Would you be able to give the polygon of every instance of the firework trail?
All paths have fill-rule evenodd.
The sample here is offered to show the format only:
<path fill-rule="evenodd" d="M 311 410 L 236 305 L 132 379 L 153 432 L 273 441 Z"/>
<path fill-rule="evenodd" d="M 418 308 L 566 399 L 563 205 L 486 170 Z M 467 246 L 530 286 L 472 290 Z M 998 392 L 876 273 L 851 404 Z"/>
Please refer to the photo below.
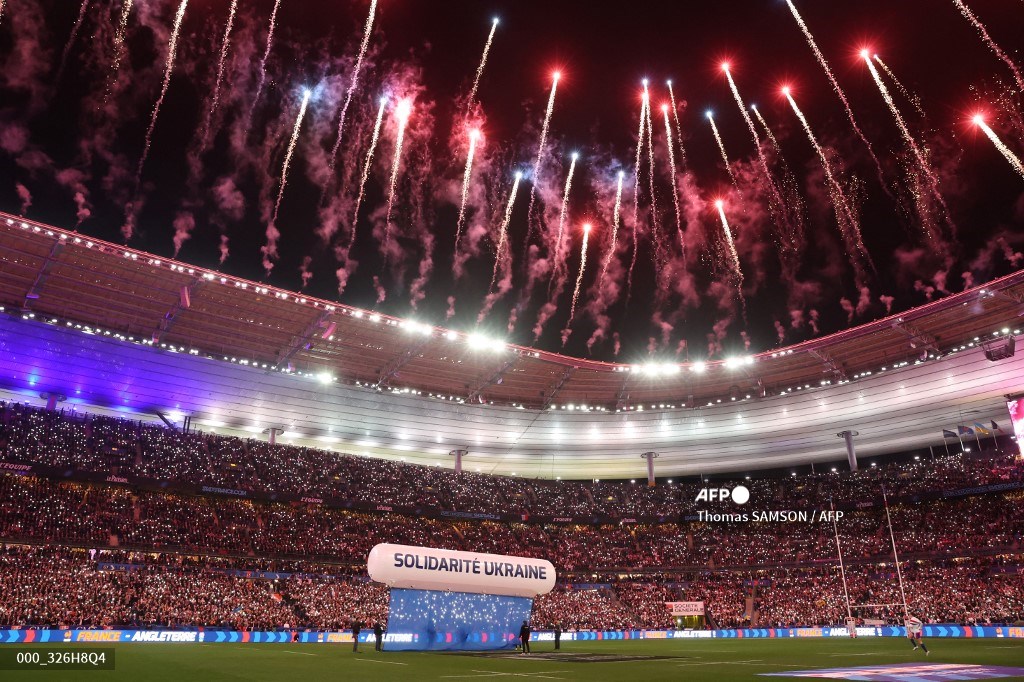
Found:
<path fill-rule="evenodd" d="M 941 206 L 945 214 L 946 220 L 951 223 L 951 214 L 945 201 L 938 188 L 938 180 L 931 168 L 925 153 L 915 141 L 874 64 L 871 59 L 870 54 L 865 50 L 861 54 L 885 101 L 894 117 L 903 136 L 918 163 L 919 167 L 927 182 L 930 193 Z"/>
<path fill-rule="evenodd" d="M 616 195 L 613 213 L 613 225 L 609 248 L 604 258 L 599 279 L 599 286 L 603 281 L 607 273 L 612 258 L 617 247 L 617 236 L 620 223 L 620 214 L 624 172 L 620 171 L 618 174 L 618 179 Z"/>
<path fill-rule="evenodd" d="M 676 132 L 676 139 L 679 147 L 680 155 L 680 160 L 684 167 L 687 163 L 685 150 L 682 137 L 680 119 L 679 120 L 678 110 L 671 80 L 667 80 L 667 84 Z"/>
<path fill-rule="evenodd" d="M 0 0 L 0 20 L 2 20 L 3 14 L 5 7 L 5 0 Z"/>
<path fill-rule="evenodd" d="M 897 77 L 887 64 L 885 64 L 878 54 L 874 54 L 873 58 L 883 70 L 903 96 L 911 103 L 922 118 L 926 117 L 922 107 L 920 98 L 908 90 Z"/>
<path fill-rule="evenodd" d="M 717 143 L 727 172 L 731 181 L 738 191 L 739 190 L 737 181 L 731 167 L 723 142 L 716 125 L 711 111 L 707 111 L 706 116 L 709 122 L 715 139 Z"/>
<path fill-rule="evenodd" d="M 716 200 L 715 205 L 718 211 L 723 232 L 730 256 L 732 268 L 737 281 L 737 287 L 742 301 L 742 286 L 744 279 L 738 254 L 728 221 L 724 209 L 724 202 L 721 200 Z"/>
<path fill-rule="evenodd" d="M 78 16 L 62 54 L 61 61 L 56 76 L 55 81 L 59 83 L 66 66 L 67 59 L 83 23 L 89 4 L 90 0 L 82 0 Z M 4 0 L 0 0 L 0 13 L 2 15 Z"/>
<path fill-rule="evenodd" d="M 232 0 L 229 8 L 229 12 L 224 31 L 217 70 L 217 74 L 209 108 L 207 109 L 202 126 L 201 139 L 201 148 L 206 147 L 212 119 L 218 107 L 221 88 L 223 81 L 225 66 L 230 44 L 230 40 L 237 8 L 237 0 Z"/>
<path fill-rule="evenodd" d="M 265 84 L 266 72 L 266 64 L 272 47 L 273 39 L 276 27 L 276 18 L 282 0 L 276 0 L 270 16 L 268 32 L 265 49 L 263 54 L 259 63 L 257 87 L 249 111 L 249 118 L 251 118 L 260 97 Z"/>
<path fill-rule="evenodd" d="M 763 127 L 767 136 L 777 153 L 781 153 L 781 148 L 777 139 L 772 131 L 755 105 L 751 105 L 751 109 L 757 119 Z"/>
<path fill-rule="evenodd" d="M 531 183 L 530 201 L 527 216 L 527 245 L 532 232 L 532 218 L 539 173 L 544 151 L 555 100 L 557 86 L 561 73 L 557 71 L 552 74 L 552 84 L 544 118 L 536 157 L 534 162 Z"/>
<path fill-rule="evenodd" d="M 355 242 L 360 206 L 365 194 L 365 188 L 371 169 L 373 158 L 380 134 L 383 118 L 388 100 L 386 96 L 380 98 L 378 113 L 375 122 L 370 144 L 366 155 L 353 215 L 351 234 L 349 242 L 349 250 Z"/>
<path fill-rule="evenodd" d="M 412 102 L 408 99 L 402 99 L 396 107 L 396 115 L 398 123 L 392 168 L 389 184 L 389 189 L 383 246 L 386 261 L 391 230 L 391 219 L 398 175 L 401 163 L 401 156 L 405 132 L 412 107 Z"/>
<path fill-rule="evenodd" d="M 640 192 L 642 151 L 644 147 L 645 122 L 649 105 L 648 80 L 644 78 L 642 82 L 643 88 L 636 152 L 634 176 L 634 194 L 632 224 L 632 235 L 633 249 L 627 277 L 627 305 L 630 297 L 633 274 L 636 264 L 639 247 L 638 238 L 639 204 Z"/>
<path fill-rule="evenodd" d="M 469 146 L 464 173 L 462 188 L 460 208 L 457 223 L 457 228 L 454 251 L 458 253 L 459 245 L 464 224 L 466 207 L 476 146 L 481 134 L 478 129 L 472 129 L 469 133 Z"/>
<path fill-rule="evenodd" d="M 999 46 L 991 37 L 986 28 L 977 18 L 966 4 L 960 0 L 953 0 L 954 5 L 958 8 L 963 16 L 973 25 L 980 35 L 982 39 L 993 53 L 1006 64 L 1011 71 L 1013 75 L 1019 90 L 1024 91 L 1024 79 L 1019 69 L 1015 63 Z"/>
<path fill-rule="evenodd" d="M 145 137 L 143 152 L 138 164 L 135 181 L 137 186 L 141 178 L 142 172 L 151 147 L 152 137 L 164 99 L 166 95 L 173 70 L 177 51 L 177 44 L 180 33 L 180 28 L 186 9 L 188 0 L 182 0 L 175 15 L 172 32 L 170 36 L 164 76 L 159 96 L 154 107 Z"/>
<path fill-rule="evenodd" d="M 857 123 L 845 93 L 839 85 L 829 65 L 800 14 L 791 0 L 785 0 L 817 60 L 825 72 L 834 90 L 842 102 L 852 127 L 867 149 L 876 167 L 878 178 L 884 190 L 888 193 L 888 188 L 885 183 L 881 164 L 874 151 L 872 146 Z"/>
<path fill-rule="evenodd" d="M 353 71 L 352 79 L 347 90 L 346 97 L 339 114 L 339 119 L 335 142 L 331 152 L 329 167 L 333 170 L 341 143 L 343 137 L 346 115 L 358 83 L 359 74 L 366 54 L 374 20 L 377 0 L 372 0 L 365 25 L 363 38 Z"/>
<path fill-rule="evenodd" d="M 685 241 L 681 226 L 681 217 L 679 199 L 677 186 L 677 174 L 671 127 L 668 111 L 668 105 L 663 105 L 662 109 L 666 134 L 666 138 L 670 167 L 673 201 L 674 199 L 675 217 L 677 232 L 682 248 L 685 254 Z"/>
<path fill-rule="evenodd" d="M 478 317 L 478 322 L 482 320 L 490 310 L 497 298 L 494 290 L 499 270 L 505 258 L 504 253 L 507 241 L 507 232 L 519 186 L 522 176 L 522 172 L 516 172 L 514 181 L 505 210 L 504 215 L 499 231 L 499 237 L 496 249 L 496 255 L 493 273 L 484 307 Z"/>
<path fill-rule="evenodd" d="M 119 21 L 114 33 L 114 53 L 111 65 L 110 74 L 104 95 L 104 103 L 108 100 L 113 91 L 114 81 L 124 54 L 124 44 L 126 36 L 127 26 L 133 4 L 133 0 L 123 0 Z M 2 15 L 4 0 L 0 0 L 0 15 Z"/>
<path fill-rule="evenodd" d="M 288 141 L 288 150 L 285 154 L 285 162 L 281 168 L 281 186 L 278 190 L 278 200 L 273 206 L 273 216 L 269 222 L 274 225 L 278 224 L 278 214 L 281 209 L 281 201 L 285 195 L 285 187 L 288 186 L 288 171 L 292 164 L 292 157 L 295 153 L 295 145 L 299 139 L 299 131 L 302 127 L 302 120 L 306 114 L 306 107 L 309 103 L 309 95 L 312 94 L 308 87 L 302 90 L 302 102 L 299 106 L 299 114 L 295 119 L 295 125 L 292 129 L 292 137 Z"/>
<path fill-rule="evenodd" d="M 1024 166 L 1019 158 L 1003 143 L 992 129 L 987 124 L 982 115 L 978 114 L 972 118 L 972 122 L 977 126 L 982 129 L 999 151 L 1022 177 L 1024 177 Z"/>
<path fill-rule="evenodd" d="M 568 333 L 574 318 L 585 270 L 587 258 L 587 252 L 589 237 L 592 228 L 591 224 L 583 224 L 583 239 L 581 249 L 581 260 L 579 269 L 575 284 L 570 311 L 570 315 L 565 329 Z M 568 338 L 568 334 L 563 334 L 563 346 Z"/>
<path fill-rule="evenodd" d="M 496 16 L 493 20 L 491 29 L 487 38 L 482 55 L 469 96 L 467 103 L 467 115 L 472 109 L 476 96 L 481 78 L 484 71 L 496 29 L 499 23 L 499 20 Z"/>
<path fill-rule="evenodd" d="M 789 102 L 794 112 L 803 126 L 807 135 L 821 162 L 829 186 L 829 190 L 838 224 L 848 245 L 847 249 L 851 245 L 866 258 L 870 258 L 863 243 L 859 226 L 854 216 L 842 187 L 837 180 L 828 159 L 812 131 L 807 120 L 791 95 L 790 91 L 787 86 L 782 92 Z M 857 269 L 857 260 L 854 253 L 849 253 Z"/>
<path fill-rule="evenodd" d="M 663 263 L 665 259 L 663 242 L 662 244 L 655 190 L 655 161 L 653 141 L 653 128 L 650 103 L 648 96 L 645 125 L 646 129 L 648 160 L 648 179 L 651 207 L 651 231 L 655 246 L 655 266 Z"/>
<path fill-rule="evenodd" d="M 565 182 L 563 196 L 554 251 L 552 276 L 556 274 L 565 267 L 565 259 L 563 255 L 562 248 L 564 232 L 564 227 L 567 214 L 569 197 L 571 192 L 572 182 L 578 157 L 578 153 L 571 154 L 571 161 Z M 552 277 L 551 284 L 553 284 L 556 278 Z"/>

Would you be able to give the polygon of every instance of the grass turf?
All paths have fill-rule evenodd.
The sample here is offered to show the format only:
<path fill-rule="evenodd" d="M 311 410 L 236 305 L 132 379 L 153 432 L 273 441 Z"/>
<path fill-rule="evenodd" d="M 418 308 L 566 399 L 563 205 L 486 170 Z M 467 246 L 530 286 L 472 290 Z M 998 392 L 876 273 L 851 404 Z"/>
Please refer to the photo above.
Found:
<path fill-rule="evenodd" d="M 564 642 L 560 657 L 555 658 L 552 643 L 537 643 L 529 657 L 507 652 L 482 654 L 405 652 L 375 653 L 371 645 L 354 654 L 348 644 L 214 644 L 136 643 L 115 645 L 115 671 L 3 671 L 0 679 L 117 680 L 137 682 L 229 680 L 396 680 L 467 680 L 506 677 L 543 680 L 630 681 L 677 680 L 719 682 L 735 680 L 786 680 L 778 677 L 759 677 L 760 673 L 918 662 L 1024 666 L 1024 641 L 1003 639 L 964 640 L 960 639 L 928 640 L 931 656 L 913 650 L 905 638 L 863 638 L 858 640 L 833 639 L 725 640 L 660 640 L 613 642 Z M 608 655 L 619 660 L 585 661 L 589 655 L 599 659 Z M 68 651 L 77 645 L 51 645 L 55 650 Z"/>

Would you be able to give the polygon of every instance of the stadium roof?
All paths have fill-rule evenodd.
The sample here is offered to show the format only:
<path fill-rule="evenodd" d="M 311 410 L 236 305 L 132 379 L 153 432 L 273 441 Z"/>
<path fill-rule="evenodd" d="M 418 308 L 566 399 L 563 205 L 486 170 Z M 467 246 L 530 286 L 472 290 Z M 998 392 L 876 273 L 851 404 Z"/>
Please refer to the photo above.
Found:
<path fill-rule="evenodd" d="M 941 425 L 977 418 L 1006 419 L 1001 394 L 1024 390 L 1017 360 L 995 363 L 984 360 L 983 347 L 1007 344 L 1024 309 L 1024 271 L 887 318 L 801 344 L 753 355 L 699 363 L 612 364 L 558 355 L 434 326 L 427 320 L 403 320 L 246 281 L 0 213 L 0 305 L 23 314 L 86 325 L 159 347 L 219 359 L 278 374 L 320 377 L 341 393 L 396 395 L 416 406 L 422 420 L 475 421 L 479 439 L 480 422 L 495 421 L 504 433 L 490 449 L 488 470 L 509 473 L 522 465 L 500 463 L 511 457 L 542 455 L 547 476 L 637 475 L 643 465 L 635 455 L 647 448 L 662 451 L 661 470 L 680 474 L 751 466 L 765 454 L 761 467 L 836 457 L 835 427 L 841 421 L 864 432 L 872 421 L 891 423 L 878 432 L 874 451 L 935 443 Z M 875 401 L 874 410 L 828 408 L 830 421 L 803 420 L 802 427 L 831 437 L 823 451 L 823 441 L 771 436 L 800 395 L 808 406 L 809 394 Z M 633 414 L 633 425 L 675 424 L 661 437 L 614 436 L 626 421 L 612 416 Z M 948 394 L 926 383 L 936 379 L 936 362 L 944 371 L 971 372 L 973 379 Z M 557 454 L 541 433 L 557 420 L 563 424 Z M 722 445 L 749 437 L 746 456 L 730 457 Z M 311 412 L 282 398 L 273 408 L 279 415 Z M 612 432 L 575 442 L 574 430 L 612 427 Z M 715 431 L 703 453 L 689 437 L 705 428 Z M 478 405 L 472 420 L 454 407 Z M 382 433 L 388 433 L 387 414 L 376 418 Z M 393 454 L 379 437 L 380 453 Z M 316 424 L 305 423 L 304 431 L 315 434 Z M 943 381 L 959 383 L 955 372 Z M 194 408 L 201 424 L 202 406 Z"/>

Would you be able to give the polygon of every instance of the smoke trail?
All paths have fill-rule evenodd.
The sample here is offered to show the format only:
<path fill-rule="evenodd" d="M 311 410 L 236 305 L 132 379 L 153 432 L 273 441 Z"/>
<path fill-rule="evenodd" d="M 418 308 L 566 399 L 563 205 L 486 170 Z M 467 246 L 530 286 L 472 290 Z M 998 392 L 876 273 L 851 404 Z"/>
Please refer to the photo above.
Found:
<path fill-rule="evenodd" d="M 398 175 L 401 164 L 401 156 L 405 132 L 409 117 L 411 112 L 412 104 L 409 99 L 402 99 L 396 107 L 396 115 L 398 123 L 392 168 L 390 177 L 388 198 L 385 222 L 385 231 L 382 248 L 386 261 L 388 258 L 391 228 L 391 219 Z"/>
<path fill-rule="evenodd" d="M 676 137 L 680 153 L 680 162 L 685 167 L 687 163 L 686 151 L 684 147 L 678 110 L 671 80 L 667 80 L 667 86 L 670 98 L 670 102 L 674 120 L 676 132 Z"/>
<path fill-rule="evenodd" d="M 63 51 L 60 63 L 55 79 L 56 84 L 61 81 L 68 57 L 82 25 L 89 5 L 90 0 L 82 0 L 78 16 Z M 3 0 L 0 0 L 0 13 L 2 13 Z"/>
<path fill-rule="evenodd" d="M 527 215 L 527 233 L 526 242 L 528 245 L 532 232 L 532 218 L 536 195 L 539 174 L 554 105 L 557 86 L 560 76 L 560 72 L 555 72 L 552 77 L 552 84 L 542 126 L 541 133 L 531 179 L 531 185 L 530 200 Z"/>
<path fill-rule="evenodd" d="M 947 221 L 952 227 L 952 217 L 948 207 L 938 187 L 938 180 L 931 168 L 926 156 L 911 134 L 901 114 L 895 104 L 888 90 L 870 57 L 866 52 L 861 52 L 866 64 L 894 118 L 907 144 L 917 161 L 921 171 L 927 180 L 929 191 L 943 209 Z"/>
<path fill-rule="evenodd" d="M 731 167 L 725 147 L 714 120 L 712 112 L 709 111 L 705 113 L 709 122 L 727 172 L 732 183 L 738 191 L 739 189 L 736 178 Z"/>
<path fill-rule="evenodd" d="M 499 20 L 496 16 L 493 20 L 491 29 L 487 38 L 482 55 L 467 102 L 467 116 L 472 110 L 476 96 L 481 78 L 484 71 L 496 29 L 499 23 Z"/>
<path fill-rule="evenodd" d="M 280 235 L 276 227 L 280 207 L 287 184 L 289 170 L 301 127 L 302 121 L 305 115 L 310 97 L 312 93 L 308 88 L 304 88 L 302 102 L 292 132 L 283 162 L 279 189 L 272 218 L 267 228 L 267 244 L 261 249 L 264 255 L 263 260 L 263 265 L 268 277 L 277 257 L 277 241 Z"/>
<path fill-rule="evenodd" d="M 922 118 L 927 117 L 922 107 L 920 98 L 908 90 L 889 67 L 881 58 L 878 54 L 874 54 L 873 58 L 883 70 L 891 80 L 895 86 L 906 99 L 911 103 Z"/>
<path fill-rule="evenodd" d="M 258 66 L 258 78 L 256 90 L 251 103 L 249 111 L 249 118 L 251 118 L 260 98 L 265 83 L 266 73 L 266 64 L 272 47 L 276 24 L 276 17 L 282 0 L 276 0 L 270 16 L 268 32 L 265 49 Z"/>
<path fill-rule="evenodd" d="M 210 104 L 205 114 L 201 129 L 200 148 L 205 149 L 207 142 L 212 120 L 218 107 L 226 60 L 228 54 L 238 0 L 232 0 L 223 36 L 214 88 Z"/>
<path fill-rule="evenodd" d="M 802 31 L 809 45 L 817 60 L 825 72 L 834 90 L 842 102 L 852 127 L 867 149 L 876 167 L 878 178 L 884 190 L 889 192 L 884 180 L 884 176 L 881 164 L 874 151 L 872 146 L 857 123 L 855 119 L 847 97 L 835 78 L 829 65 L 800 14 L 791 0 L 786 0 L 791 12 Z"/>
<path fill-rule="evenodd" d="M 21 202 L 19 215 L 23 218 L 32 204 L 32 195 L 26 186 L 20 183 L 15 183 L 15 190 Z"/>
<path fill-rule="evenodd" d="M 484 319 L 498 299 L 506 293 L 511 286 L 511 282 L 507 274 L 502 282 L 502 286 L 495 290 L 495 286 L 499 269 L 506 260 L 505 255 L 507 248 L 507 232 L 519 186 L 522 176 L 522 172 L 516 172 L 514 181 L 505 210 L 503 219 L 499 229 L 499 237 L 496 249 L 495 263 L 492 277 L 484 304 L 477 318 L 478 325 Z M 504 270 L 509 271 L 508 266 Z"/>
<path fill-rule="evenodd" d="M 153 110 L 149 126 L 146 133 L 143 152 L 138 164 L 135 181 L 137 187 L 142 175 L 143 169 L 151 147 L 152 137 L 162 105 L 166 95 L 173 70 L 177 51 L 177 42 L 179 37 L 181 24 L 187 7 L 188 0 L 182 0 L 176 13 L 173 27 L 169 42 L 165 71 L 160 93 Z"/>
<path fill-rule="evenodd" d="M 343 137 L 346 115 L 358 83 L 359 76 L 368 46 L 375 15 L 377 0 L 371 0 L 370 8 L 364 29 L 364 34 L 353 70 L 352 80 L 349 85 L 344 102 L 340 111 L 336 137 L 331 153 L 329 164 L 329 168 L 333 170 L 341 143 Z"/>
<path fill-rule="evenodd" d="M 480 137 L 480 131 L 477 129 L 472 129 L 469 134 L 469 146 L 464 173 L 461 196 L 460 208 L 457 223 L 457 228 L 455 241 L 454 252 L 457 256 L 459 249 L 460 242 L 465 219 L 465 215 L 476 145 Z"/>
<path fill-rule="evenodd" d="M 578 153 L 571 154 L 571 161 L 565 182 L 562 203 L 559 217 L 559 221 L 553 256 L 553 274 L 556 274 L 565 267 L 564 257 L 562 248 L 564 232 L 564 227 L 567 214 L 568 203 L 572 185 L 573 177 L 578 157 Z M 549 285 L 549 295 L 551 288 Z"/>
<path fill-rule="evenodd" d="M 993 53 L 1006 64 L 1012 73 L 1017 85 L 1018 89 L 1024 92 L 1024 79 L 1018 67 L 991 37 L 986 28 L 967 6 L 960 0 L 953 0 L 953 2 L 960 11 L 963 16 L 973 25 L 980 35 L 982 39 Z"/>
<path fill-rule="evenodd" d="M 355 242 L 360 207 L 365 194 L 365 188 L 371 169 L 374 154 L 379 138 L 388 98 L 385 96 L 380 98 L 378 110 L 369 147 L 367 151 L 354 210 L 349 245 L 350 250 Z"/>
<path fill-rule="evenodd" d="M 571 333 L 571 327 L 575 314 L 587 260 L 587 250 L 589 237 L 592 227 L 589 223 L 583 226 L 584 234 L 581 249 L 581 260 L 573 294 L 569 318 L 565 328 L 562 333 L 562 345 L 565 346 Z"/>
<path fill-rule="evenodd" d="M 662 109 L 666 135 L 666 139 L 670 166 L 672 193 L 675 211 L 675 219 L 678 237 L 684 254 L 685 254 L 685 239 L 682 230 L 679 197 L 677 185 L 677 172 L 673 144 L 671 127 L 668 114 L 668 105 L 663 105 Z"/>
<path fill-rule="evenodd" d="M 624 172 L 620 171 L 618 175 L 617 189 L 616 194 L 613 212 L 613 227 L 608 250 L 602 264 L 601 272 L 598 281 L 599 289 L 607 274 L 608 269 L 617 247 L 617 237 L 620 224 L 620 216 L 621 202 Z"/>

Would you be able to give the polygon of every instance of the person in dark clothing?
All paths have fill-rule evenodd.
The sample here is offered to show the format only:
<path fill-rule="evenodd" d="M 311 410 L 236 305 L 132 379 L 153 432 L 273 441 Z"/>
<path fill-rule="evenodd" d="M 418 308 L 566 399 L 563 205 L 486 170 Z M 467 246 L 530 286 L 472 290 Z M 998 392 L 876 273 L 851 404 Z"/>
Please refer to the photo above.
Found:
<path fill-rule="evenodd" d="M 560 638 L 562 633 L 562 629 L 560 623 L 556 623 L 554 630 L 554 644 L 555 642 L 554 650 L 560 650 Z"/>
<path fill-rule="evenodd" d="M 529 641 L 530 639 L 531 629 L 527 621 L 524 621 L 520 630 L 520 637 L 522 649 L 522 653 L 526 654 L 530 654 L 530 645 Z"/>
<path fill-rule="evenodd" d="M 379 621 L 375 622 L 373 630 L 375 639 L 375 651 L 382 651 L 382 640 L 384 632 L 384 629 Z"/>
<path fill-rule="evenodd" d="M 359 641 L 358 637 L 360 632 L 361 627 L 361 623 L 357 619 L 353 619 L 351 626 L 352 633 L 353 637 L 353 652 L 358 653 L 358 645 Z"/>

